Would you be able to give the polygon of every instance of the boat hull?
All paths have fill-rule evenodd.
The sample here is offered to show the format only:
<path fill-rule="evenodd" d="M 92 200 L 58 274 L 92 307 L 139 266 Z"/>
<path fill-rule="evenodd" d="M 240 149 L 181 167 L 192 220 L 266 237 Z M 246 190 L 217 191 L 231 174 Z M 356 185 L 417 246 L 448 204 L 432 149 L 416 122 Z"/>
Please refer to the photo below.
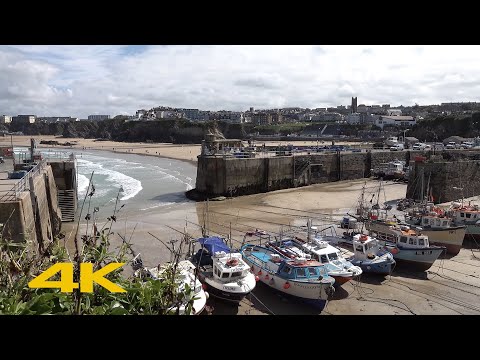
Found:
<path fill-rule="evenodd" d="M 250 293 L 250 291 L 241 293 L 237 292 L 230 292 L 224 291 L 213 286 L 207 283 L 205 283 L 207 286 L 207 290 L 210 295 L 224 301 L 234 303 L 239 303 L 244 297 Z"/>
<path fill-rule="evenodd" d="M 334 287 L 338 287 L 344 284 L 353 279 L 353 276 L 340 276 L 329 274 L 331 276 L 335 279 Z"/>
<path fill-rule="evenodd" d="M 320 283 L 310 283 L 284 279 L 270 272 L 265 268 L 260 266 L 252 261 L 249 257 L 244 255 L 244 259 L 250 266 L 253 273 L 259 277 L 259 281 L 271 288 L 281 293 L 314 306 L 319 310 L 323 310 L 329 297 L 333 295 L 334 291 L 334 288 L 330 282 Z"/>
<path fill-rule="evenodd" d="M 462 227 L 451 227 L 453 228 L 436 229 L 422 228 L 422 234 L 427 235 L 429 240 L 430 244 L 435 245 L 442 246 L 446 247 L 448 253 L 452 255 L 457 255 L 462 247 L 463 242 L 468 228 Z"/>
<path fill-rule="evenodd" d="M 357 261 L 353 260 L 355 261 L 350 260 L 353 264 L 360 267 L 364 273 L 373 273 L 383 275 L 387 275 L 391 274 L 396 263 L 391 261 L 376 262 L 374 263 L 359 260 Z"/>
<path fill-rule="evenodd" d="M 199 278 L 200 281 L 207 286 L 207 290 L 209 294 L 219 299 L 230 302 L 237 303 L 239 302 L 255 288 L 256 284 L 255 278 L 253 274 L 249 274 L 246 278 L 242 279 L 242 285 L 238 287 L 238 284 L 225 284 L 216 282 L 211 278 L 200 275 Z M 235 286 L 228 286 L 233 285 Z"/>
<path fill-rule="evenodd" d="M 406 268 L 418 271 L 425 271 L 429 269 L 437 259 L 445 250 L 445 248 L 412 248 L 414 249 L 397 248 L 398 252 L 392 250 L 394 258 L 398 265 L 402 265 Z"/>

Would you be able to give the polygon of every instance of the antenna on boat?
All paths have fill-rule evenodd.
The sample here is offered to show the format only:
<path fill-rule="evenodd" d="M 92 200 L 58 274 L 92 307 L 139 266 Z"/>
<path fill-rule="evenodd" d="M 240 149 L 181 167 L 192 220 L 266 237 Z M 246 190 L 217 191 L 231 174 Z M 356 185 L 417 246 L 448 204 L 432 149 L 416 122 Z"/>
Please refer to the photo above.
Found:
<path fill-rule="evenodd" d="M 307 241 L 310 242 L 311 240 L 312 223 L 311 219 L 307 219 Z"/>

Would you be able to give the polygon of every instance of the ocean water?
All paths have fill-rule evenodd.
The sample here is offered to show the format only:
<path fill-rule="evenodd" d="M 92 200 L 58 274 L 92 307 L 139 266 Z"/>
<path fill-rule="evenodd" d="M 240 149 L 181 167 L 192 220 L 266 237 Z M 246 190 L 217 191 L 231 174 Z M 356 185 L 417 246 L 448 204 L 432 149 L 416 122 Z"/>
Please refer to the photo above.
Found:
<path fill-rule="evenodd" d="M 165 210 L 182 203 L 191 202 L 185 196 L 185 192 L 195 187 L 196 170 L 195 166 L 186 162 L 158 157 L 115 153 L 97 150 L 65 150 L 66 154 L 74 153 L 77 159 L 79 212 L 88 189 L 92 191 L 89 187 L 90 178 L 95 189 L 94 194 L 91 198 L 87 196 L 85 202 L 83 214 L 92 213 L 95 207 L 98 207 L 98 216 L 104 218 L 113 214 L 115 207 L 120 208 L 123 215 L 137 215 L 146 214 L 153 211 Z M 15 148 L 16 155 L 27 149 Z M 43 153 L 47 154 L 49 149 L 38 149 Z"/>

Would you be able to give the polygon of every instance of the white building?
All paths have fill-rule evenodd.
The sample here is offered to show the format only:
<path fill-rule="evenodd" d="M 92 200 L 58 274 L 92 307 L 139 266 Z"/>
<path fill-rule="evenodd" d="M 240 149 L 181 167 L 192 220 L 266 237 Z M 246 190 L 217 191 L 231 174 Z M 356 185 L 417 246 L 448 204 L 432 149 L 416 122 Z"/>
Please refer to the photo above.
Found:
<path fill-rule="evenodd" d="M 381 116 L 375 119 L 375 125 L 383 129 L 385 125 L 392 125 L 402 127 L 410 127 L 416 124 L 416 118 L 415 118 L 411 116 Z"/>
<path fill-rule="evenodd" d="M 401 109 L 388 109 L 387 112 L 387 116 L 401 116 L 402 114 L 402 113 Z"/>
<path fill-rule="evenodd" d="M 147 110 L 143 109 L 139 110 L 137 110 L 136 112 L 136 116 L 139 120 L 140 119 L 147 113 Z"/>
<path fill-rule="evenodd" d="M 0 123 L 4 124 L 9 123 L 11 123 L 12 119 L 12 117 L 11 116 L 3 115 L 1 116 L 0 117 Z"/>

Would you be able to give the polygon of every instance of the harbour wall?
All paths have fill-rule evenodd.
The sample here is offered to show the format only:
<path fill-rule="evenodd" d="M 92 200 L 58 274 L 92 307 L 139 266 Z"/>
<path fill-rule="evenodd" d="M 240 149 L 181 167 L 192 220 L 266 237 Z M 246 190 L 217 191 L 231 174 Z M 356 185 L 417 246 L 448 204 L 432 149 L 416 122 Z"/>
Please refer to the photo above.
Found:
<path fill-rule="evenodd" d="M 435 203 L 442 203 L 480 195 L 480 151 L 470 151 L 462 154 L 462 156 L 447 156 L 437 155 L 423 161 L 412 162 L 406 197 L 419 200 L 426 197 Z M 427 187 L 431 190 L 427 192 Z"/>
<path fill-rule="evenodd" d="M 194 199 L 209 197 L 244 195 L 335 181 L 359 179 L 372 176 L 371 170 L 383 163 L 399 160 L 409 163 L 418 156 L 423 156 L 427 159 L 440 156 L 443 161 L 455 163 L 452 159 L 462 158 L 466 161 L 476 157 L 480 158 L 480 150 L 445 150 L 440 152 L 404 151 L 399 152 L 387 151 L 368 151 L 347 153 L 343 152 L 327 153 L 318 153 L 307 155 L 298 155 L 252 158 L 239 158 L 217 155 L 206 156 L 202 155 L 198 156 L 196 187 L 188 196 Z M 459 170 L 449 165 L 445 165 L 449 170 L 449 177 L 443 182 L 432 181 L 432 185 L 438 187 L 450 186 L 459 179 L 453 176 L 453 172 Z M 445 190 L 439 189 L 440 193 Z"/>

